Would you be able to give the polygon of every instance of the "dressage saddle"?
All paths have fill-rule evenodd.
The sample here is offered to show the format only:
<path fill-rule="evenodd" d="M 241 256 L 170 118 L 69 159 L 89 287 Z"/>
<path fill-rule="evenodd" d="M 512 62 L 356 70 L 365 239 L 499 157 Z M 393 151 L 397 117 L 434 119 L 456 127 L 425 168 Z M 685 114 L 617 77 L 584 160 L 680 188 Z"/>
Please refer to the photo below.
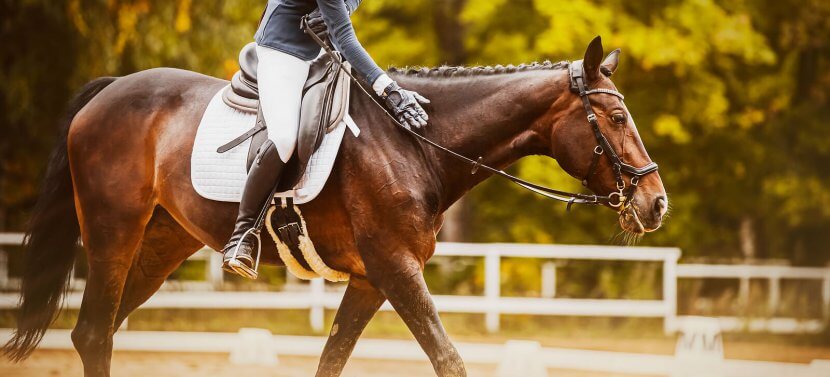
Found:
<path fill-rule="evenodd" d="M 338 125 L 348 112 L 350 89 L 350 81 L 348 76 L 342 73 L 339 65 L 345 65 L 347 70 L 351 67 L 336 54 L 334 58 L 324 53 L 312 62 L 307 80 L 303 86 L 297 149 L 286 167 L 279 186 L 280 190 L 288 190 L 294 187 L 305 171 L 311 156 L 321 144 L 324 136 Z M 258 114 L 255 126 L 238 137 L 218 148 L 217 153 L 223 153 L 241 144 L 247 139 L 252 138 L 248 154 L 247 166 L 249 169 L 258 149 L 267 138 L 266 125 L 259 103 L 259 97 L 257 75 L 258 61 L 255 42 L 251 42 L 241 49 L 239 60 L 239 70 L 233 76 L 229 85 L 222 91 L 222 98 L 225 104 L 239 111 Z"/>

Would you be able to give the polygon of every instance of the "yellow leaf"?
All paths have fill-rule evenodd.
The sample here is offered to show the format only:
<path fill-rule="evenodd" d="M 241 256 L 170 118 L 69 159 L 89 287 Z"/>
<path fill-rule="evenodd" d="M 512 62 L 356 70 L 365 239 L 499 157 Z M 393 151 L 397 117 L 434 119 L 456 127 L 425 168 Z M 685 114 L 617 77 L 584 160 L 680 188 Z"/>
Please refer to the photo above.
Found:
<path fill-rule="evenodd" d="M 68 7 L 67 11 L 71 20 L 81 35 L 86 36 L 89 30 L 88 26 L 83 16 L 81 9 L 81 0 L 72 0 L 68 3 Z"/>
<path fill-rule="evenodd" d="M 175 27 L 176 31 L 182 33 L 190 30 L 191 26 L 190 8 L 191 4 L 191 0 L 180 0 L 176 18 L 175 23 Z"/>
<path fill-rule="evenodd" d="M 657 135 L 666 136 L 673 140 L 676 144 L 683 144 L 687 143 L 691 140 L 691 136 L 683 127 L 680 121 L 676 116 L 667 114 L 661 114 L 654 122 L 654 131 Z"/>

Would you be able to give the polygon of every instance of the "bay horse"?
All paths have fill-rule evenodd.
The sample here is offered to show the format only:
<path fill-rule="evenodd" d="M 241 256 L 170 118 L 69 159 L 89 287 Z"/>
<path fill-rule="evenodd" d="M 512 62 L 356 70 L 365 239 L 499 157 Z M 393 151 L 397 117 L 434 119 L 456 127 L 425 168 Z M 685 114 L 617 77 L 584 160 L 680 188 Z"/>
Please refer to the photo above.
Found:
<path fill-rule="evenodd" d="M 219 251 L 231 233 L 238 205 L 199 197 L 191 184 L 190 158 L 197 126 L 210 100 L 228 82 L 188 71 L 160 67 L 117 78 L 100 78 L 88 83 L 70 103 L 57 146 L 52 154 L 41 193 L 27 231 L 21 302 L 16 332 L 3 349 L 13 361 L 28 358 L 58 312 L 74 259 L 73 248 L 80 236 L 87 252 L 89 272 L 78 319 L 71 338 L 83 362 L 85 376 L 109 376 L 114 333 L 129 314 L 147 300 L 185 259 L 205 245 Z M 485 171 L 471 176 L 469 167 L 399 131 L 374 103 L 352 87 L 350 113 L 362 130 L 359 138 L 346 137 L 328 184 L 316 200 L 301 206 L 317 251 L 329 267 L 352 274 L 319 362 L 317 376 L 339 376 L 363 329 L 385 300 L 389 301 L 419 342 L 439 376 L 465 376 L 465 365 L 444 330 L 422 274 L 424 265 L 434 252 L 444 210 L 489 175 Z M 528 154 L 553 157 L 568 174 L 581 178 L 594 169 L 586 184 L 594 193 L 606 195 L 616 191 L 613 170 L 607 159 L 590 164 L 596 142 L 579 96 L 569 90 L 568 62 L 503 67 L 445 68 L 414 72 L 390 72 L 397 82 L 432 99 L 430 125 L 420 132 L 426 137 L 465 156 L 482 156 L 484 163 L 502 169 Z M 651 162 L 625 104 L 617 96 L 599 93 L 590 98 L 602 132 L 622 159 L 638 167 Z M 643 176 L 630 205 L 620 210 L 619 221 L 622 229 L 639 234 L 659 228 L 668 200 L 658 173 Z M 619 65 L 616 51 L 605 58 L 599 37 L 590 44 L 583 59 L 586 83 L 592 88 L 616 90 L 609 77 Z M 281 265 L 272 241 L 263 245 L 263 262 Z"/>

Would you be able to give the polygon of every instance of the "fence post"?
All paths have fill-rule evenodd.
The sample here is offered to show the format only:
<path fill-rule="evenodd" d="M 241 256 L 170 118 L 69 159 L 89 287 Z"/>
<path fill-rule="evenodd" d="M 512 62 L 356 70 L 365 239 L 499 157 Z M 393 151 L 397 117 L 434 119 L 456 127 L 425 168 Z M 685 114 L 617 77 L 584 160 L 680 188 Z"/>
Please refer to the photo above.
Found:
<path fill-rule="evenodd" d="M 498 377 L 513 377 L 517 376 L 528 377 L 548 377 L 547 370 L 544 364 L 544 356 L 539 342 L 535 341 L 513 340 L 509 340 L 505 343 L 502 357 L 496 371 Z"/>
<path fill-rule="evenodd" d="M 830 269 L 826 272 L 822 281 L 822 301 L 823 305 L 822 310 L 824 320 L 830 320 Z"/>
<path fill-rule="evenodd" d="M 487 310 L 485 316 L 486 328 L 488 332 L 493 333 L 498 332 L 500 327 L 500 314 L 499 310 L 500 286 L 500 256 L 499 251 L 491 247 L 486 250 L 485 261 L 485 297 L 487 304 Z"/>
<path fill-rule="evenodd" d="M 739 290 L 738 295 L 739 303 L 744 311 L 748 308 L 750 296 L 750 277 L 746 274 L 739 278 Z"/>
<path fill-rule="evenodd" d="M 547 261 L 542 266 L 541 283 L 542 281 L 541 293 L 542 298 L 554 298 L 556 295 L 556 269 L 557 267 L 554 261 Z"/>
<path fill-rule="evenodd" d="M 768 306 L 769 316 L 774 317 L 776 313 L 780 300 L 780 277 L 776 274 L 769 277 L 769 289 Z"/>
<path fill-rule="evenodd" d="M 206 275 L 210 283 L 214 290 L 219 289 L 223 286 L 224 280 L 224 274 L 222 269 L 223 259 L 223 254 L 216 252 L 211 251 L 213 250 L 207 250 L 210 252 L 208 260 L 206 264 Z"/>
<path fill-rule="evenodd" d="M 6 250 L 0 248 L 0 288 L 7 289 L 9 284 L 8 275 L 8 256 Z"/>
<path fill-rule="evenodd" d="M 310 281 L 310 295 L 311 299 L 310 312 L 310 323 L 313 331 L 317 332 L 321 332 L 324 330 L 325 314 L 324 300 L 325 290 L 325 282 L 323 278 L 316 278 L 311 280 Z"/>
<path fill-rule="evenodd" d="M 284 269 L 286 276 L 285 284 L 284 286 L 284 290 L 289 291 L 299 291 L 302 289 L 303 283 L 302 284 L 299 278 L 298 278 L 286 269 Z"/>
<path fill-rule="evenodd" d="M 677 314 L 677 265 L 679 253 L 672 255 L 666 255 L 663 264 L 663 299 L 665 307 L 664 328 L 664 333 L 668 335 L 673 333 L 677 328 L 676 324 Z"/>

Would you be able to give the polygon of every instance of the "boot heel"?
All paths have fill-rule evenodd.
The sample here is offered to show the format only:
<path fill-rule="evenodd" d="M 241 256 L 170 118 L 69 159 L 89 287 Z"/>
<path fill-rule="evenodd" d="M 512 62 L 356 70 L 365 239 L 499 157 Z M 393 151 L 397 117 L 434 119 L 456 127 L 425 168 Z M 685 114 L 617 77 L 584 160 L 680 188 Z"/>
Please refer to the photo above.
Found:
<path fill-rule="evenodd" d="M 252 269 L 247 266 L 242 262 L 237 259 L 231 259 L 228 264 L 230 268 L 232 268 L 235 273 L 243 277 L 255 280 L 258 278 L 258 272 Z"/>
<path fill-rule="evenodd" d="M 238 242 L 230 259 L 228 260 L 227 265 L 233 272 L 247 278 L 255 280 L 258 276 L 258 270 L 261 254 L 261 237 L 259 232 L 256 228 L 252 228 L 245 231 Z M 253 263 L 253 268 L 248 266 L 238 257 L 240 248 L 246 240 L 247 236 L 253 236 L 256 246 L 256 259 L 254 260 L 247 255 L 244 255 L 244 259 L 248 259 Z"/>

